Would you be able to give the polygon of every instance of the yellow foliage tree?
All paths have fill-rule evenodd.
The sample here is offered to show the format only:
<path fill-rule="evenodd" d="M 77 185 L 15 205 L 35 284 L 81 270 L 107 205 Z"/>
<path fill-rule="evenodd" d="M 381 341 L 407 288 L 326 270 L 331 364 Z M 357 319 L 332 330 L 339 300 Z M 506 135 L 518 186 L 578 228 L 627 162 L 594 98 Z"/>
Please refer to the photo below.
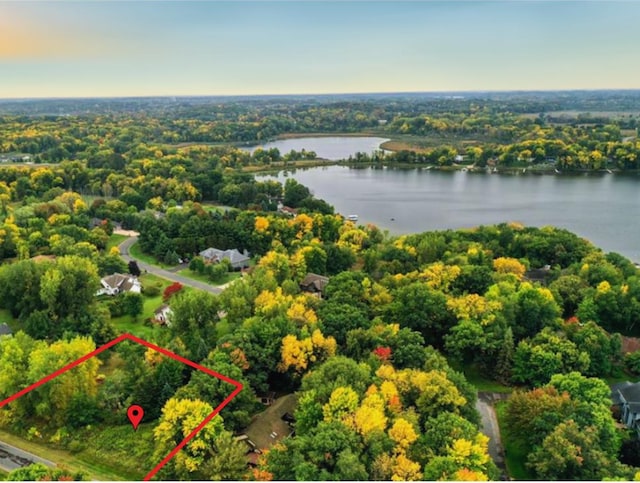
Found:
<path fill-rule="evenodd" d="M 397 418 L 388 433 L 390 437 L 402 450 L 406 450 L 411 444 L 417 440 L 418 436 L 412 424 L 402 418 Z"/>
<path fill-rule="evenodd" d="M 392 466 L 392 472 L 391 481 L 417 481 L 422 479 L 422 474 L 420 471 L 420 465 L 406 457 L 403 453 L 399 453 L 394 459 Z"/>
<path fill-rule="evenodd" d="M 453 477 L 453 480 L 458 481 L 489 481 L 488 476 L 482 472 L 478 471 L 474 471 L 464 468 L 457 471 L 456 472 Z"/>
<path fill-rule="evenodd" d="M 437 262 L 422 270 L 424 271 L 420 274 L 420 278 L 424 279 L 429 287 L 435 289 L 443 291 L 448 291 L 452 282 L 460 275 L 461 269 L 456 265 L 446 265 L 441 262 Z"/>
<path fill-rule="evenodd" d="M 494 269 L 497 273 L 504 274 L 514 274 L 521 281 L 527 268 L 521 263 L 521 262 L 514 258 L 504 257 L 500 257 L 493 260 L 493 265 Z"/>
<path fill-rule="evenodd" d="M 323 413 L 324 421 L 329 422 L 335 421 L 346 422 L 350 420 L 358 407 L 359 398 L 356 392 L 351 387 L 338 387 L 332 391 L 329 401 L 323 406 Z"/>
<path fill-rule="evenodd" d="M 255 230 L 260 233 L 265 233 L 268 229 L 270 225 L 269 220 L 268 218 L 260 216 L 255 217 Z"/>
<path fill-rule="evenodd" d="M 282 372 L 286 372 L 289 368 L 293 368 L 297 372 L 301 372 L 305 370 L 309 364 L 318 361 L 322 361 L 334 355 L 337 347 L 336 340 L 332 337 L 325 337 L 317 328 L 311 336 L 300 340 L 294 335 L 288 335 L 283 338 L 281 353 L 281 361 L 277 368 Z"/>
<path fill-rule="evenodd" d="M 471 320 L 479 322 L 483 325 L 487 325 L 494 321 L 498 312 L 502 309 L 502 303 L 496 300 L 488 300 L 483 296 L 476 294 L 470 294 L 455 298 L 449 298 L 447 301 L 447 306 L 456 316 L 460 320 Z"/>

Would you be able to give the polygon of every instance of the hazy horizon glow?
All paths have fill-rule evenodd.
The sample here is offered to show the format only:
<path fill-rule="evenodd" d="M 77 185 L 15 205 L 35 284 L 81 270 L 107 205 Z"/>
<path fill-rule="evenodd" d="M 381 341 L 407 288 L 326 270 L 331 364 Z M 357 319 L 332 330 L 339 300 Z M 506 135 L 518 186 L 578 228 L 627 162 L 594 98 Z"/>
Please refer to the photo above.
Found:
<path fill-rule="evenodd" d="M 635 22 L 640 16 L 639 2 L 526 1 L 496 2 L 474 1 L 421 2 L 305 1 L 139 1 L 0 1 L 0 98 L 319 94 L 334 93 L 459 91 L 621 89 L 639 88 L 640 63 L 634 61 L 640 35 Z"/>

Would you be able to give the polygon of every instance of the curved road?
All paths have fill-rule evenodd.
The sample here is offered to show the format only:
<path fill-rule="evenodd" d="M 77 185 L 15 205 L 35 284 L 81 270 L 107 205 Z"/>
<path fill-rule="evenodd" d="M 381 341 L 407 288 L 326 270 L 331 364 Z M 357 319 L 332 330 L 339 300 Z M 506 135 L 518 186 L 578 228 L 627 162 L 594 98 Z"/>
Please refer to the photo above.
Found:
<path fill-rule="evenodd" d="M 215 287 L 203 282 L 197 281 L 146 263 L 139 260 L 131 256 L 130 251 L 131 246 L 138 241 L 138 236 L 131 236 L 125 240 L 118 246 L 121 256 L 127 263 L 130 261 L 136 261 L 140 269 L 147 272 L 165 279 L 208 292 L 212 294 L 217 295 L 221 293 L 223 289 L 219 287 Z"/>
<path fill-rule="evenodd" d="M 16 447 L 0 441 L 0 469 L 7 472 L 35 463 L 41 463 L 52 468 L 56 466 L 53 462 L 39 457 L 31 453 L 22 450 Z"/>
<path fill-rule="evenodd" d="M 504 454 L 504 449 L 502 444 L 498 420 L 493 405 L 495 402 L 506 398 L 506 394 L 478 392 L 478 398 L 476 404 L 476 408 L 481 416 L 481 432 L 489 437 L 489 453 L 497 467 L 502 473 L 503 478 L 506 478 L 507 474 L 506 464 Z"/>

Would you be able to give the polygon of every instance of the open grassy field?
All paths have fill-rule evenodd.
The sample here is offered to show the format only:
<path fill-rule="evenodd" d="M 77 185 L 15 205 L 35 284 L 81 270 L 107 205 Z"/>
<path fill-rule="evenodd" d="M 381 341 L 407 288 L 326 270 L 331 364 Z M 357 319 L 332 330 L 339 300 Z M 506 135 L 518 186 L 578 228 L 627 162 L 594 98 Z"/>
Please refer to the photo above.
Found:
<path fill-rule="evenodd" d="M 134 243 L 130 248 L 130 253 L 132 257 L 140 260 L 145 263 L 152 265 L 157 266 L 164 269 L 172 268 L 175 266 L 165 264 L 159 261 L 153 256 L 142 252 L 138 243 Z"/>
<path fill-rule="evenodd" d="M 112 247 L 116 247 L 121 244 L 124 240 L 128 238 L 127 236 L 118 234 L 111 234 L 108 240 L 105 251 L 108 252 Z"/>
<path fill-rule="evenodd" d="M 218 286 L 223 285 L 237 279 L 241 277 L 241 272 L 229 272 L 218 282 L 214 283 L 210 282 L 207 276 L 198 274 L 197 272 L 194 272 L 188 268 L 186 268 L 177 272 L 177 274 L 194 280 L 209 284 L 213 286 Z"/>
<path fill-rule="evenodd" d="M 507 469 L 509 475 L 512 479 L 519 480 L 534 480 L 534 476 L 531 472 L 525 465 L 527 455 L 523 444 L 516 435 L 511 434 L 508 429 L 504 420 L 506 408 L 506 402 L 500 402 L 495 405 L 496 413 L 500 430 L 501 439 L 503 444 Z"/>
<path fill-rule="evenodd" d="M 512 393 L 513 388 L 504 385 L 490 379 L 481 374 L 479 368 L 475 365 L 462 366 L 454 361 L 449 361 L 450 366 L 458 371 L 463 372 L 468 382 L 475 386 L 478 391 L 484 392 L 507 393 Z"/>

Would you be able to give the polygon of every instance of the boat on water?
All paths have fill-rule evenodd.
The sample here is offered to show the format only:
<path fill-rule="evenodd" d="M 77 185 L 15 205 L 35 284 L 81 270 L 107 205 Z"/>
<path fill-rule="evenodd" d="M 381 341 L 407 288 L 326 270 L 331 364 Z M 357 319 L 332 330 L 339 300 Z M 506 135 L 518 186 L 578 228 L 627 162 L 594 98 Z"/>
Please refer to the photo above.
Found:
<path fill-rule="evenodd" d="M 354 222 L 358 221 L 358 215 L 352 214 L 347 217 L 347 220 L 350 221 Z"/>

